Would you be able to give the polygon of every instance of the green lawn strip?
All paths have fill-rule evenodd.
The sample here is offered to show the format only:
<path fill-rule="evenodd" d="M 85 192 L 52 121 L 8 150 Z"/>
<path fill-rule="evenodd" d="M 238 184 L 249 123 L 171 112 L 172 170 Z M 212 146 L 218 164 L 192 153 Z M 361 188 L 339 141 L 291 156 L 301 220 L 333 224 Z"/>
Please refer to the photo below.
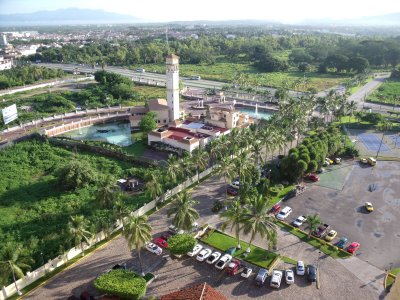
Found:
<path fill-rule="evenodd" d="M 121 230 L 118 230 L 118 231 L 112 234 L 109 239 L 104 239 L 104 240 L 100 242 L 86 250 L 85 251 L 85 256 L 78 255 L 61 266 L 48 273 L 44 276 L 35 281 L 21 290 L 24 296 L 25 295 L 26 295 L 31 291 L 38 287 L 43 283 L 47 281 L 56 275 L 60 273 L 70 267 L 76 263 L 81 259 L 87 257 L 88 255 L 116 237 L 120 234 Z M 21 298 L 21 296 L 17 296 L 16 294 L 12 296 L 7 298 L 8 299 L 12 300 Z"/>
<path fill-rule="evenodd" d="M 386 283 L 385 289 L 386 288 L 388 288 L 394 283 L 395 279 L 395 278 L 391 276 L 387 276 Z M 388 273 L 396 276 L 399 272 L 400 274 L 400 268 L 394 268 L 396 269 L 391 269 Z"/>
<path fill-rule="evenodd" d="M 279 202 L 282 198 L 292 190 L 295 188 L 295 185 L 289 185 L 285 187 L 278 193 L 278 195 L 271 198 L 269 202 L 270 202 L 271 207 L 275 204 Z"/>
<path fill-rule="evenodd" d="M 137 156 L 142 156 L 147 146 L 146 141 L 142 140 L 136 140 L 132 145 L 124 147 L 122 149 L 125 153 Z M 132 134 L 133 137 L 136 134 Z"/>
<path fill-rule="evenodd" d="M 368 97 L 366 101 L 369 102 L 387 104 L 400 104 L 398 98 L 397 98 L 400 93 L 400 79 L 396 78 L 389 78 L 382 84 L 370 95 Z"/>
<path fill-rule="evenodd" d="M 250 246 L 251 252 L 246 256 L 245 256 L 248 246 L 248 242 L 240 241 L 241 249 L 235 252 L 234 257 L 240 259 L 258 266 L 263 268 L 267 268 L 277 256 L 278 254 L 261 248 L 253 245 Z M 236 246 L 236 240 L 235 238 L 218 231 L 214 231 L 214 232 L 205 238 L 200 239 L 202 242 L 224 252 L 230 248 Z M 297 262 L 287 257 L 283 257 L 283 261 L 290 263 L 295 263 Z"/>
<path fill-rule="evenodd" d="M 336 250 L 336 247 L 330 244 L 329 243 L 313 237 L 309 238 L 307 234 L 285 223 L 278 221 L 277 220 L 276 225 L 284 229 L 292 234 L 296 236 L 303 241 L 308 243 L 313 246 L 317 248 L 322 252 L 332 257 L 333 258 L 347 258 L 351 256 L 351 255 L 344 251 L 339 250 Z"/>

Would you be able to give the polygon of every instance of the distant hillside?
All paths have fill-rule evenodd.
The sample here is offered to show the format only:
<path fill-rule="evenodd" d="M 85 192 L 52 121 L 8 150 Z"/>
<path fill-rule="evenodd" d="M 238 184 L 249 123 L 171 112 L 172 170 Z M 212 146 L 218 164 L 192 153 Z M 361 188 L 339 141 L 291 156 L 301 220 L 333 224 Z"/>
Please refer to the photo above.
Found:
<path fill-rule="evenodd" d="M 395 13 L 376 16 L 372 16 L 350 19 L 341 19 L 337 20 L 327 19 L 315 19 L 305 20 L 299 23 L 302 24 L 319 25 L 334 25 L 343 26 L 347 25 L 354 26 L 400 26 L 400 12 Z"/>
<path fill-rule="evenodd" d="M 132 16 L 109 12 L 102 10 L 83 9 L 73 8 L 66 9 L 61 9 L 53 11 L 40 11 L 32 13 L 22 14 L 18 14 L 0 15 L 0 25 L 45 25 L 86 24 L 122 23 L 136 23 L 142 21 L 136 17 Z"/>

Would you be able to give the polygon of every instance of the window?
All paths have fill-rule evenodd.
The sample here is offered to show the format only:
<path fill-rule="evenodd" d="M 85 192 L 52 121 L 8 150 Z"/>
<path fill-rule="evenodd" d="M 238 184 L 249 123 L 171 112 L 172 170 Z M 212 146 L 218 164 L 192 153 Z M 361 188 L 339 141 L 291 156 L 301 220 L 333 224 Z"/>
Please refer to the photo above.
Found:
<path fill-rule="evenodd" d="M 166 123 L 166 120 L 164 118 L 163 122 Z"/>
<path fill-rule="evenodd" d="M 157 123 L 160 123 L 160 120 L 157 120 Z"/>

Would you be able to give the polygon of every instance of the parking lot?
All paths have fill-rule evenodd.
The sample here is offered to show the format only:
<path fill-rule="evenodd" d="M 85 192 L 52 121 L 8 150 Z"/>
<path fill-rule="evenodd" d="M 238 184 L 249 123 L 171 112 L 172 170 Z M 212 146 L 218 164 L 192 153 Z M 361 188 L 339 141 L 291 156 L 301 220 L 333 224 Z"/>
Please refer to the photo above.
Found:
<path fill-rule="evenodd" d="M 341 236 L 349 237 L 349 242 L 356 241 L 361 242 L 361 247 L 355 256 L 383 270 L 393 267 L 400 267 L 399 247 L 400 243 L 400 180 L 400 163 L 379 161 L 375 167 L 361 164 L 355 161 L 348 174 L 342 190 L 332 189 L 311 184 L 307 191 L 303 194 L 286 202 L 294 211 L 287 221 L 291 221 L 300 215 L 319 214 L 323 222 L 328 224 L 339 233 L 333 242 L 337 242 Z M 374 207 L 374 212 L 368 213 L 364 207 L 364 202 L 371 202 Z M 332 172 L 326 176 L 335 176 L 335 172 Z M 370 191 L 371 184 L 377 189 Z M 338 173 L 337 176 L 344 176 Z"/>

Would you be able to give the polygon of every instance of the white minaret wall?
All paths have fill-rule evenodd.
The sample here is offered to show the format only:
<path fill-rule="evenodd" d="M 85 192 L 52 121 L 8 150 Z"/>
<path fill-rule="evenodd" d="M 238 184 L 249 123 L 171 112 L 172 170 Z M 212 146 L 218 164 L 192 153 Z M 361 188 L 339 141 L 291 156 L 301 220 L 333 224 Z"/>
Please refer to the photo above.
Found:
<path fill-rule="evenodd" d="M 179 57 L 175 55 L 171 54 L 166 57 L 166 78 L 167 86 L 166 84 L 167 92 L 167 101 L 169 109 L 169 115 L 170 121 L 178 120 L 180 116 L 179 101 Z"/>

